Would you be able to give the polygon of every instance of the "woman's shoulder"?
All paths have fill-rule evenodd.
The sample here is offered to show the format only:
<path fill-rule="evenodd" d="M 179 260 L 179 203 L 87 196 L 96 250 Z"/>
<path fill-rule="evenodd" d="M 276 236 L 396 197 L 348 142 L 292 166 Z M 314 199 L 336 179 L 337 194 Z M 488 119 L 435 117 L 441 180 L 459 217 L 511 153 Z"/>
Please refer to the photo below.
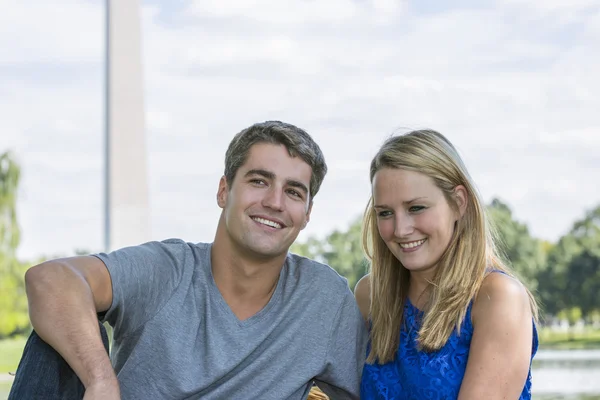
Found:
<path fill-rule="evenodd" d="M 485 277 L 473 303 L 472 314 L 472 318 L 474 325 L 480 320 L 486 320 L 494 318 L 524 313 L 531 314 L 531 309 L 528 292 L 522 283 L 517 279 L 501 271 L 492 271 Z"/>
<path fill-rule="evenodd" d="M 370 312 L 370 305 L 371 301 L 370 292 L 370 274 L 367 274 L 360 279 L 355 286 L 354 292 L 355 298 L 361 313 L 364 319 L 367 320 Z"/>
<path fill-rule="evenodd" d="M 524 296 L 526 299 L 527 295 L 525 287 L 518 279 L 500 270 L 491 270 L 484 278 L 477 297 L 478 298 L 482 295 L 493 295 Z"/>

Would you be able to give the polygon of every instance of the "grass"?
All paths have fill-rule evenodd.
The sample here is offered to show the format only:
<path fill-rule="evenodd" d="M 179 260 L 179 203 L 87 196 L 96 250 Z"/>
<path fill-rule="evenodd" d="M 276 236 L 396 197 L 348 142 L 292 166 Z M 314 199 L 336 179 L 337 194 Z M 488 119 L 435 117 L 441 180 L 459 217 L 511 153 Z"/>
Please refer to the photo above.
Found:
<path fill-rule="evenodd" d="M 8 375 L 9 372 L 14 373 L 16 370 L 22 354 L 26 341 L 26 337 L 18 337 L 14 338 L 0 340 L 0 399 L 7 399 L 12 383 L 12 378 Z"/>
<path fill-rule="evenodd" d="M 0 382 L 0 399 L 7 399 L 10 392 L 10 387 L 11 389 L 12 382 Z"/>
<path fill-rule="evenodd" d="M 558 331 L 554 331 L 547 328 L 541 328 L 539 332 L 540 345 L 540 349 L 566 350 L 591 349 L 600 349 L 600 330 L 590 328 L 579 331 L 568 332 Z"/>
<path fill-rule="evenodd" d="M 26 337 L 18 337 L 16 338 L 0 340 L 0 374 L 5 374 L 9 372 L 15 372 L 21 357 L 26 341 Z"/>

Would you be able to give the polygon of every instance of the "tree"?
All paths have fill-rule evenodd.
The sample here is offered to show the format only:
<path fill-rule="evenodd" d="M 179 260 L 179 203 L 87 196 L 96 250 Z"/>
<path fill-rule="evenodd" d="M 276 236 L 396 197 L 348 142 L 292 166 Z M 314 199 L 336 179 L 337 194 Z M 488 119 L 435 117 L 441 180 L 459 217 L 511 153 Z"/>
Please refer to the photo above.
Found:
<path fill-rule="evenodd" d="M 530 235 L 528 227 L 524 224 L 514 219 L 510 207 L 498 199 L 493 199 L 488 208 L 488 212 L 498 235 L 500 249 L 505 257 L 516 273 L 524 282 L 530 290 L 535 290 L 538 285 L 537 277 L 541 270 L 545 269 L 546 261 L 546 252 L 543 250 L 549 246 Z"/>
<path fill-rule="evenodd" d="M 28 313 L 28 307 L 23 278 L 26 269 L 25 265 L 18 262 L 15 257 L 9 258 L 0 253 L 0 263 L 3 267 L 4 271 L 0 272 L 0 338 L 16 334 L 23 333 L 29 329 L 30 325 Z"/>
<path fill-rule="evenodd" d="M 20 168 L 10 152 L 6 152 L 0 155 L 0 252 L 8 256 L 14 256 L 20 240 L 20 230 L 17 221 L 16 204 L 17 192 L 20 176 Z"/>
<path fill-rule="evenodd" d="M 325 247 L 322 255 L 326 263 L 334 268 L 337 272 L 346 277 L 351 288 L 353 289 L 358 280 L 367 273 L 368 263 L 364 255 L 362 247 L 362 237 L 361 232 L 362 226 L 360 218 L 352 222 L 347 231 L 341 231 L 337 230 L 331 233 L 327 238 Z"/>
<path fill-rule="evenodd" d="M 582 310 L 578 307 L 573 307 L 569 309 L 561 310 L 558 314 L 559 319 L 567 321 L 569 326 L 568 334 L 568 338 L 571 342 L 574 338 L 573 331 L 573 327 L 581 320 L 582 316 Z"/>
<path fill-rule="evenodd" d="M 290 252 L 321 262 L 325 262 L 322 256 L 323 250 L 323 244 L 320 240 L 313 236 L 311 236 L 304 242 L 296 242 L 290 247 Z"/>
<path fill-rule="evenodd" d="M 585 249 L 571 260 L 566 271 L 566 292 L 570 294 L 568 304 L 573 306 L 577 305 L 581 310 L 584 316 L 588 316 L 594 309 L 598 307 L 600 299 L 600 249 Z"/>
<path fill-rule="evenodd" d="M 20 175 L 20 168 L 11 153 L 7 152 L 0 155 L 0 337 L 6 336 L 25 331 L 29 326 L 28 310 L 23 277 L 25 266 L 17 261 L 16 252 L 20 239 L 20 230 L 17 222 L 16 203 L 17 193 Z"/>
<path fill-rule="evenodd" d="M 588 212 L 584 218 L 575 222 L 569 233 L 561 237 L 548 256 L 548 268 L 540 274 L 539 278 L 543 303 L 547 311 L 554 314 L 562 310 L 580 306 L 584 316 L 598 306 L 598 293 L 600 286 L 600 206 L 594 209 Z"/>
<path fill-rule="evenodd" d="M 357 281 L 366 274 L 368 264 L 362 249 L 361 222 L 360 218 L 352 222 L 347 231 L 336 230 L 327 236 L 322 241 L 310 236 L 305 242 L 295 243 L 291 249 L 292 252 L 327 264 L 337 271 L 341 275 L 348 279 L 349 287 L 353 289 Z"/>

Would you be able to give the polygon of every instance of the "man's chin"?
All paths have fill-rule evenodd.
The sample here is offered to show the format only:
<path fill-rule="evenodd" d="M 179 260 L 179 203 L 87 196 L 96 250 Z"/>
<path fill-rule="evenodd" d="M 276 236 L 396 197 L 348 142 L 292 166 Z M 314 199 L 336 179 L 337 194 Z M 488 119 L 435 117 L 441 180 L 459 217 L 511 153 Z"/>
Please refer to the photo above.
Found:
<path fill-rule="evenodd" d="M 248 249 L 254 254 L 255 257 L 263 259 L 271 259 L 279 257 L 287 253 L 287 248 L 281 246 L 271 247 L 253 246 Z"/>

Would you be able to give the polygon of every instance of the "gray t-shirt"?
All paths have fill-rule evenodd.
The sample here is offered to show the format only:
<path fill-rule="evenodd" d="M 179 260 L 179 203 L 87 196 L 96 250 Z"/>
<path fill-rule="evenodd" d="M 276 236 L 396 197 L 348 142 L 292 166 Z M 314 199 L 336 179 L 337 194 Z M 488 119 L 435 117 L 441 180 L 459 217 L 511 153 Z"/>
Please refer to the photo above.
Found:
<path fill-rule="evenodd" d="M 119 380 L 123 399 L 305 399 L 314 379 L 321 389 L 333 399 L 358 399 L 367 338 L 365 326 L 346 280 L 329 267 L 300 256 L 288 254 L 276 288 L 269 303 L 255 315 L 244 321 L 239 320 L 227 305 L 214 282 L 211 270 L 211 244 L 190 244 L 175 238 L 95 255 L 105 263 L 111 275 L 113 288 L 113 303 L 102 318 L 115 328 L 111 358 Z"/>

